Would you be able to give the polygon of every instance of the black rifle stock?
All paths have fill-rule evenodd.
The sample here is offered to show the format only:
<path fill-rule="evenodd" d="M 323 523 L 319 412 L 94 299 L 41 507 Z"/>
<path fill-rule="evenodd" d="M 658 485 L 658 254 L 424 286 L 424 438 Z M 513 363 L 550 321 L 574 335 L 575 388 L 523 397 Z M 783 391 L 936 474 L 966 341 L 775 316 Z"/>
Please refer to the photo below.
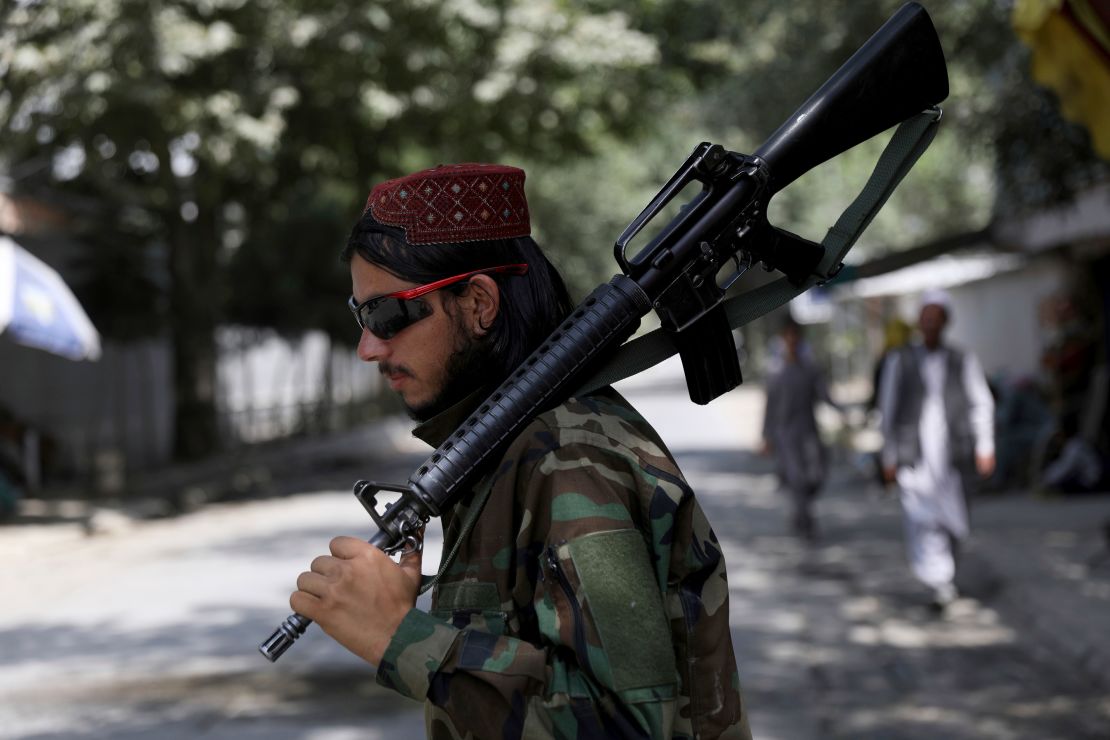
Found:
<path fill-rule="evenodd" d="M 616 256 L 623 272 L 591 293 L 562 324 L 424 463 L 403 486 L 385 486 L 359 480 L 354 490 L 380 529 L 369 542 L 390 553 L 416 542 L 421 526 L 460 499 L 498 453 L 539 413 L 566 399 L 594 368 L 636 330 L 642 317 L 653 307 L 679 344 L 691 394 L 694 401 L 704 403 L 741 382 L 728 322 L 722 326 L 721 302 L 728 286 L 756 261 L 779 270 L 798 285 L 814 271 L 822 255 L 822 247 L 771 226 L 765 218 L 769 198 L 809 169 L 942 100 L 947 94 L 947 74 L 938 38 L 925 10 L 913 2 L 902 7 L 750 157 L 707 143 L 699 144 L 676 174 L 616 241 Z M 685 185 L 697 181 L 703 188 L 635 257 L 627 257 L 629 242 Z M 270 661 L 277 661 L 312 621 L 293 613 L 258 648 Z M 383 490 L 401 492 L 401 497 L 378 514 L 376 492 Z"/>

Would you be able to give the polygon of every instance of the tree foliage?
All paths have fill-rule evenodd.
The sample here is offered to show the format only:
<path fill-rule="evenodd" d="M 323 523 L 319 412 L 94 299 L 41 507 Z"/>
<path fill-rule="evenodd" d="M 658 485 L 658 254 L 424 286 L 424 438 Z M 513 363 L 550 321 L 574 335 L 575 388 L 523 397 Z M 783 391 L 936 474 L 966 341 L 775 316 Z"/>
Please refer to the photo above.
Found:
<path fill-rule="evenodd" d="M 321 326 L 350 335 L 340 297 L 346 280 L 334 258 L 373 181 L 434 162 L 497 158 L 520 151 L 552 162 L 569 153 L 585 153 L 601 132 L 627 133 L 640 123 L 621 90 L 640 88 L 658 57 L 654 40 L 629 28 L 624 13 L 581 11 L 565 3 L 467 0 L 323 3 L 300 0 L 81 0 L 63 4 L 25 0 L 4 6 L 0 20 L 0 127 L 5 133 L 0 152 L 12 171 L 35 159 L 48 164 L 17 183 L 22 191 L 69 203 L 78 198 L 88 206 L 75 214 L 74 229 L 113 258 L 89 260 L 101 268 L 83 292 L 93 307 L 136 308 L 117 299 L 122 284 L 110 265 L 148 263 L 147 250 L 159 255 L 169 279 L 162 285 L 131 280 L 151 314 L 164 316 L 174 345 L 179 455 L 204 454 L 214 438 L 214 328 L 221 320 L 254 323 L 290 332 Z M 159 327 L 93 315 L 108 335 L 120 337 Z"/>
<path fill-rule="evenodd" d="M 866 233 L 852 255 L 855 259 L 965 230 L 970 231 L 1014 213 L 1071 198 L 1079 190 L 1110 177 L 1110 166 L 1093 155 L 1086 130 L 1062 120 L 1053 96 L 1030 81 L 1027 50 L 1011 26 L 1012 3 L 995 0 L 923 0 L 945 50 L 951 89 L 937 139 Z M 647 152 L 658 146 L 669 147 L 672 172 L 695 143 L 705 137 L 736 151 L 751 152 L 901 6 L 904 0 L 829 0 L 820 3 L 752 0 L 742 3 L 720 3 L 709 0 L 672 0 L 641 3 L 635 26 L 658 41 L 663 69 L 682 72 L 687 85 L 662 124 L 688 143 L 676 147 L 676 136 L 661 134 L 621 151 L 619 145 L 607 151 L 605 160 L 593 163 L 599 176 L 582 182 L 608 183 L 612 161 L 629 157 L 667 161 L 662 155 Z M 774 199 L 772 215 L 777 224 L 818 240 L 864 183 L 887 137 L 880 136 L 812 171 Z M 590 6 L 597 10 L 627 7 L 621 0 L 595 0 Z M 657 188 L 671 172 L 662 172 L 656 181 Z M 585 193 L 577 193 L 575 200 L 589 201 Z"/>
<path fill-rule="evenodd" d="M 350 320 L 341 304 L 348 277 L 335 258 L 372 182 L 440 162 L 491 160 L 525 164 L 536 231 L 581 292 L 612 273 L 611 242 L 700 140 L 710 139 L 738 151 L 752 151 L 900 5 L 902 0 L 828 0 L 824 2 L 677 0 L 351 0 L 347 2 L 296 0 L 11 0 L 0 8 L 0 169 L 10 173 L 9 187 L 64 205 L 87 248 L 90 279 L 79 291 L 104 334 L 121 339 L 167 331 L 175 348 L 179 454 L 203 454 L 214 439 L 214 327 L 225 321 L 295 333 L 316 327 L 350 338 Z M 861 251 L 903 246 L 955 230 L 975 228 L 1008 209 L 1055 200 L 1106 175 L 1106 165 L 1092 156 L 1083 131 L 1058 119 L 1051 97 L 1027 80 L 1026 54 L 1010 28 L 1008 3 L 995 0 L 926 1 L 948 57 L 951 86 L 941 136 L 870 230 Z M 870 171 L 880 142 L 869 142 L 807 175 L 775 199 L 777 223 L 818 240 Z"/>

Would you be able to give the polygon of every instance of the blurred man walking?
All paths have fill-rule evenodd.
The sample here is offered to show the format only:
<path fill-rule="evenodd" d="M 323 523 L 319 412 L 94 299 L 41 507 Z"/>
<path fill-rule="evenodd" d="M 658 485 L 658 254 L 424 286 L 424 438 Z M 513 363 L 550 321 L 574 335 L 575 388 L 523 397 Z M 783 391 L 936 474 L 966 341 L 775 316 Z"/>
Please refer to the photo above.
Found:
<path fill-rule="evenodd" d="M 934 290 L 923 294 L 919 319 L 920 341 L 894 353 L 884 371 L 879 394 L 879 408 L 882 416 L 884 480 L 900 486 L 908 551 L 913 574 L 933 591 L 933 606 L 942 611 L 955 597 L 956 545 L 969 534 L 968 514 L 965 497 L 980 476 L 988 476 L 994 469 L 993 400 L 976 356 L 944 344 L 941 337 L 951 318 L 951 301 L 946 292 Z"/>
<path fill-rule="evenodd" d="M 788 492 L 793 504 L 792 525 L 794 533 L 812 542 L 816 536 L 816 523 L 811 507 L 825 479 L 827 470 L 827 450 L 821 439 L 815 415 L 816 404 L 821 400 L 841 411 L 829 395 L 824 377 L 804 347 L 801 326 L 789 317 L 781 330 L 783 353 L 781 366 L 770 373 L 767 382 L 763 435 L 763 452 L 774 455 L 781 488 Z"/>

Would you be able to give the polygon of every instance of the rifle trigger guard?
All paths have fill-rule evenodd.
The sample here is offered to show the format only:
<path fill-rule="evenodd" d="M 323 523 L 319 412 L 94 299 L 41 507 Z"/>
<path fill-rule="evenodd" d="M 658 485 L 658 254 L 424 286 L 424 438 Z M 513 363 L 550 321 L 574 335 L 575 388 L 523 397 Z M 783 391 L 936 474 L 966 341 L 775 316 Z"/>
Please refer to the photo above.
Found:
<path fill-rule="evenodd" d="M 407 534 L 404 538 L 395 545 L 384 550 L 389 555 L 399 554 L 403 557 L 410 554 L 421 552 L 423 548 L 423 540 L 412 534 Z"/>

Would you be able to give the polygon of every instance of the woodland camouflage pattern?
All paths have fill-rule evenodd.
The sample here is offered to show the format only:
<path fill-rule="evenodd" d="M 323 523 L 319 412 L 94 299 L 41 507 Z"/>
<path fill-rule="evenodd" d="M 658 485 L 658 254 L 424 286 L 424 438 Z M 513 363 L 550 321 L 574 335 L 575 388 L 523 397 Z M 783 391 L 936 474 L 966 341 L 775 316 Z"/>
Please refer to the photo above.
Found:
<path fill-rule="evenodd" d="M 434 590 L 431 614 L 413 608 L 396 633 L 377 670 L 378 682 L 414 699 L 424 700 L 429 738 L 626 738 L 750 738 L 729 630 L 727 574 L 716 536 L 670 455 L 652 428 L 612 389 L 580 399 L 573 399 L 535 419 L 509 448 L 487 484 L 493 488 L 479 520 Z M 448 413 L 417 429 L 417 435 L 436 446 L 466 417 Z M 473 494 L 443 517 L 445 554 L 455 545 Z"/>

